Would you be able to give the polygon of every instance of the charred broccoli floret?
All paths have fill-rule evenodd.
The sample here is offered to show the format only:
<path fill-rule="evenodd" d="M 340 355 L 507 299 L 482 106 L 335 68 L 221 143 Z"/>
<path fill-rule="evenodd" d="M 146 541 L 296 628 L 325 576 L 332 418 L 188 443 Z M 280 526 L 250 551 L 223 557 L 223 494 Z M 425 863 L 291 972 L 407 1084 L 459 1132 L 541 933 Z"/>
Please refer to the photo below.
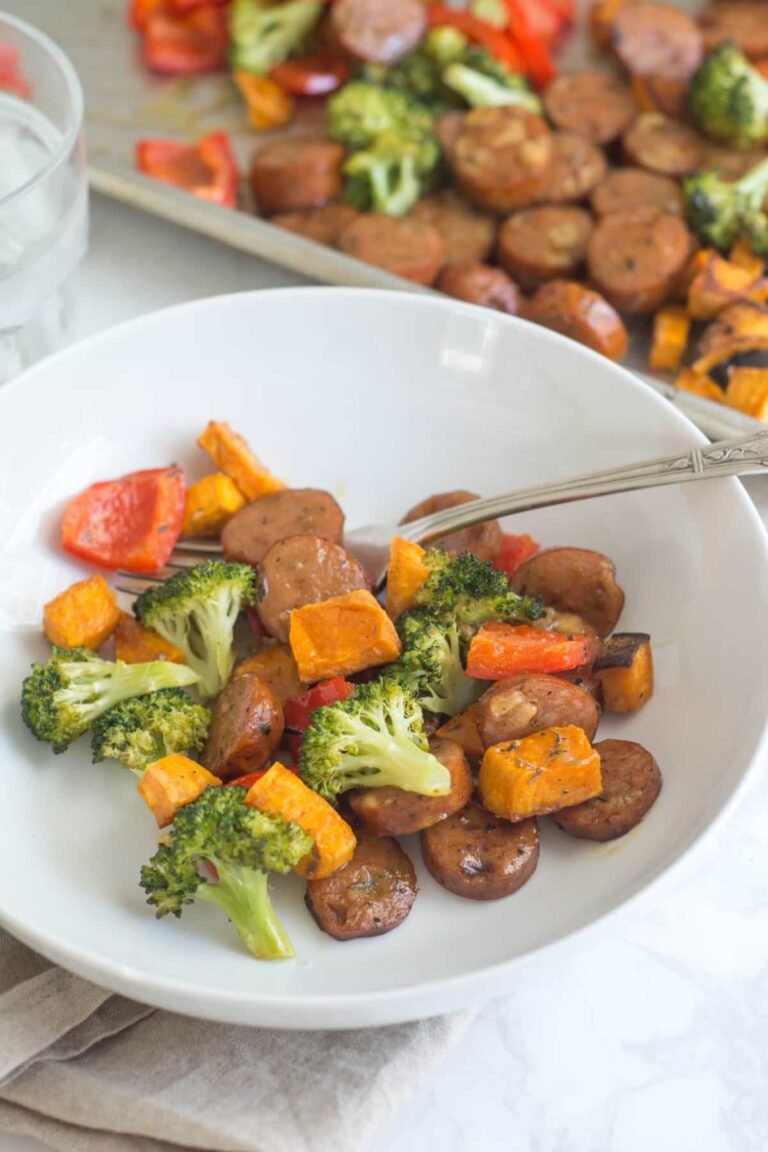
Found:
<path fill-rule="evenodd" d="M 52 656 L 46 664 L 34 664 L 22 687 L 22 718 L 29 729 L 38 739 L 49 743 L 55 753 L 61 753 L 76 739 L 86 731 L 106 712 L 129 698 L 167 688 L 188 686 L 198 682 L 197 673 L 189 667 L 166 661 L 131 664 L 105 661 L 95 653 L 85 648 L 66 649 L 54 647 Z"/>
<path fill-rule="evenodd" d="M 424 609 L 414 609 L 403 614 L 396 625 L 403 644 L 403 650 L 401 658 L 386 670 L 385 677 L 394 677 L 404 684 L 415 696 L 422 710 L 454 716 L 471 705 L 483 690 L 483 683 L 464 674 L 462 643 L 458 628 L 453 620 L 441 618 Z"/>
<path fill-rule="evenodd" d="M 201 751 L 206 741 L 210 720 L 210 713 L 208 709 L 196 703 L 181 689 L 166 689 L 146 695 L 131 698 L 112 708 L 95 721 L 92 732 L 92 751 L 94 763 L 116 758 L 126 768 L 141 776 L 148 764 L 174 753 L 188 753 Z"/>
<path fill-rule="evenodd" d="M 256 581 L 254 571 L 249 565 L 210 561 L 181 572 L 142 593 L 135 602 L 134 612 L 140 623 L 158 632 L 184 654 L 186 662 L 199 676 L 199 692 L 204 699 L 213 698 L 221 691 L 229 678 L 235 663 L 233 637 L 234 627 L 241 609 L 253 603 L 256 597 Z"/>
<path fill-rule="evenodd" d="M 686 178 L 683 185 L 688 222 L 701 240 L 722 250 L 727 250 L 739 239 L 746 236 L 752 244 L 753 250 L 762 255 L 768 253 L 768 215 L 765 210 L 768 197 L 768 159 L 760 162 L 738 181 L 729 183 L 715 171 L 701 171 Z"/>
<path fill-rule="evenodd" d="M 285 3 L 275 3 L 270 0 L 233 0 L 230 11 L 231 63 L 233 69 L 262 74 L 284 60 L 299 47 L 316 25 L 325 7 L 323 0 L 289 0 Z"/>
<path fill-rule="evenodd" d="M 768 83 L 754 67 L 735 43 L 727 41 L 720 44 L 706 56 L 691 80 L 688 99 L 692 119 L 702 132 L 713 140 L 742 147 L 760 145 L 768 140 Z"/>
<path fill-rule="evenodd" d="M 171 828 L 169 842 L 161 844 L 151 861 L 142 867 L 140 883 L 159 918 L 169 914 L 180 917 L 184 906 L 199 897 L 219 906 L 231 921 L 249 951 L 258 958 L 271 959 L 290 957 L 296 953 L 270 902 L 267 872 L 288 873 L 312 849 L 313 839 L 297 825 L 246 806 L 243 788 L 209 788 L 194 802 L 180 809 Z"/>
<path fill-rule="evenodd" d="M 436 616 L 453 620 L 461 632 L 477 628 L 487 621 L 495 620 L 513 623 L 526 623 L 544 616 L 544 609 L 538 598 L 521 596 L 511 590 L 506 575 L 468 552 L 453 557 L 439 549 L 430 549 L 423 559 L 430 571 L 427 580 L 415 596 L 416 607 L 426 608 Z"/>

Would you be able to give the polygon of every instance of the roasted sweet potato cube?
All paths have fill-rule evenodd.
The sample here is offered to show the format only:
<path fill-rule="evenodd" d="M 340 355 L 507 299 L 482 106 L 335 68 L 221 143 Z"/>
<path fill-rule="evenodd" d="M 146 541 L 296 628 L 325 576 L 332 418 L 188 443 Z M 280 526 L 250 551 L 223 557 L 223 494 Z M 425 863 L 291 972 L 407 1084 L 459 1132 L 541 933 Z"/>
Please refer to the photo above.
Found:
<path fill-rule="evenodd" d="M 630 712 L 638 710 L 652 697 L 654 688 L 653 661 L 649 635 L 642 633 L 616 633 L 605 641 L 604 649 L 594 666 L 593 671 L 602 684 L 605 711 Z"/>
<path fill-rule="evenodd" d="M 142 663 L 157 660 L 166 660 L 178 663 L 186 663 L 183 653 L 159 634 L 142 626 L 130 613 L 121 613 L 115 632 L 115 658 L 126 663 Z"/>
<path fill-rule="evenodd" d="M 121 615 L 114 593 L 102 575 L 98 574 L 73 584 L 44 606 L 44 633 L 52 644 L 67 648 L 82 646 L 96 650 L 115 630 Z"/>
<path fill-rule="evenodd" d="M 201 765 L 181 754 L 171 754 L 148 765 L 138 784 L 138 790 L 160 827 L 170 824 L 181 807 L 193 802 L 209 787 L 221 786 L 221 781 Z"/>
<path fill-rule="evenodd" d="M 547 813 L 580 803 L 600 794 L 602 787 L 599 755 L 590 744 L 583 730 L 573 725 L 549 728 L 523 738 L 493 745 L 485 751 L 479 772 L 478 789 L 481 804 L 491 812 L 512 822 Z"/>
<path fill-rule="evenodd" d="M 245 505 L 245 498 L 233 480 L 222 471 L 205 477 L 193 484 L 187 489 L 185 512 L 181 535 L 185 537 L 191 536 L 216 538 L 232 515 Z"/>
<path fill-rule="evenodd" d="M 366 590 L 358 590 L 317 603 L 304 605 L 292 611 L 290 619 L 290 644 L 301 679 L 310 682 L 347 675 L 396 660 L 403 649 L 394 624 L 374 596 Z"/>
<path fill-rule="evenodd" d="M 425 550 L 417 544 L 399 537 L 394 537 L 391 543 L 387 576 L 386 595 L 387 610 L 392 619 L 396 619 L 404 612 L 414 606 L 415 595 L 428 579 L 429 569 L 424 562 Z"/>
<path fill-rule="evenodd" d="M 198 439 L 198 444 L 211 458 L 220 470 L 232 479 L 239 490 L 249 502 L 267 494 L 284 488 L 285 484 L 269 472 L 250 449 L 245 440 L 234 431 L 228 423 L 211 421 Z"/>

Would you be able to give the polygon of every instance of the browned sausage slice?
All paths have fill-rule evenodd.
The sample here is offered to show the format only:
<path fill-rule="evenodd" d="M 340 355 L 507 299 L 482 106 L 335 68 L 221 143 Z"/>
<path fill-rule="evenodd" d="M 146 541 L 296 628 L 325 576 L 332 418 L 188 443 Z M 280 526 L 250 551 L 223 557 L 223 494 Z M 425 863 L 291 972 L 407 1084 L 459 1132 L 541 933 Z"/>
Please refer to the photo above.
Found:
<path fill-rule="evenodd" d="M 205 768 L 222 779 L 229 779 L 264 767 L 282 738 L 284 727 L 282 708 L 266 683 L 253 674 L 239 674 L 228 683 L 214 704 L 207 743 L 202 757 Z"/>
<path fill-rule="evenodd" d="M 702 140 L 692 128 L 660 113 L 645 113 L 638 118 L 625 134 L 622 142 L 625 155 L 629 163 L 670 177 L 682 177 L 695 171 L 702 166 L 705 154 Z"/>
<path fill-rule="evenodd" d="M 590 275 L 595 285 L 620 312 L 644 314 L 655 311 L 674 291 L 677 279 L 685 270 L 691 251 L 691 236 L 681 219 L 653 209 L 613 213 L 598 222 L 592 234 L 587 251 L 587 262 Z"/>
<path fill-rule="evenodd" d="M 624 593 L 615 580 L 616 569 L 612 561 L 601 553 L 585 549 L 563 547 L 543 550 L 521 565 L 510 578 L 511 587 L 517 592 L 540 597 L 545 604 L 563 611 L 576 613 L 588 621 L 602 637 L 614 629 L 624 604 Z"/>
<path fill-rule="evenodd" d="M 358 60 L 380 64 L 390 64 L 415 49 L 426 32 L 427 20 L 425 6 L 417 0 L 335 0 L 330 11 L 331 34 L 345 51 Z"/>
<path fill-rule="evenodd" d="M 764 0 L 722 0 L 698 13 L 698 21 L 703 33 L 705 50 L 709 51 L 724 40 L 733 40 L 748 57 L 757 59 L 768 55 L 768 20 Z"/>
<path fill-rule="evenodd" d="M 520 311 L 521 301 L 520 293 L 514 281 L 502 270 L 483 263 L 466 261 L 447 265 L 440 273 L 436 285 L 439 290 L 452 297 L 515 316 Z"/>
<path fill-rule="evenodd" d="M 458 110 L 452 110 L 439 117 L 435 123 L 434 131 L 446 157 L 450 159 L 455 143 L 463 128 L 466 112 Z"/>
<path fill-rule="evenodd" d="M 381 214 L 362 214 L 343 230 L 339 238 L 339 249 L 357 259 L 382 268 L 405 279 L 424 285 L 432 285 L 445 259 L 443 242 L 436 228 L 414 218 L 397 218 Z"/>
<path fill-rule="evenodd" d="M 316 603 L 353 591 L 369 587 L 364 571 L 356 558 L 339 546 L 314 535 L 294 535 L 276 542 L 266 553 L 260 566 L 261 594 L 257 607 L 261 622 L 270 634 L 284 643 L 288 642 L 290 614 L 293 609 L 306 604 Z"/>
<path fill-rule="evenodd" d="M 474 109 L 465 115 L 461 130 L 447 155 L 459 190 L 473 203 L 491 212 L 510 212 L 534 203 L 546 185 L 552 162 L 552 143 L 550 130 L 542 118 L 526 110 L 507 106 Z"/>
<path fill-rule="evenodd" d="M 496 222 L 492 217 L 477 211 L 453 192 L 445 191 L 419 201 L 410 212 L 410 217 L 435 227 L 443 240 L 445 264 L 468 262 L 484 262 L 493 250 L 496 234 Z"/>
<path fill-rule="evenodd" d="M 574 685 L 590 695 L 594 700 L 601 715 L 603 710 L 604 702 L 603 686 L 601 680 L 588 668 L 584 667 L 557 674 L 557 678 Z"/>
<path fill-rule="evenodd" d="M 397 927 L 408 915 L 415 899 L 417 890 L 415 871 L 410 859 L 394 839 L 387 837 L 373 837 L 360 832 L 352 860 L 328 878 L 308 881 L 305 899 L 307 906 L 319 927 L 334 938 L 341 941 L 384 934 Z"/>
<path fill-rule="evenodd" d="M 357 210 L 351 205 L 343 203 L 331 203 L 318 208 L 312 208 L 291 212 L 280 213 L 272 217 L 270 223 L 326 246 L 335 247 L 343 229 L 357 217 Z"/>
<path fill-rule="evenodd" d="M 485 748 L 504 741 L 515 740 L 552 727 L 572 725 L 582 728 L 590 742 L 595 737 L 600 717 L 600 712 L 595 700 L 590 694 L 573 684 L 553 676 L 532 674 L 500 680 L 481 697 L 478 726 Z"/>
<path fill-rule="evenodd" d="M 495 520 L 489 520 L 477 525 L 433 539 L 430 543 L 452 555 L 457 555 L 463 552 L 472 552 L 480 559 L 487 562 L 493 562 L 500 552 L 503 536 L 499 522 Z M 406 524 L 432 514 L 479 498 L 476 494 L 461 490 L 433 495 L 422 501 L 408 511 L 400 522 Z"/>
<path fill-rule="evenodd" d="M 314 139 L 289 139 L 266 145 L 256 153 L 251 164 L 250 181 L 259 211 L 266 215 L 322 206 L 340 195 L 342 186 L 341 166 L 344 158 L 344 148 L 339 144 L 330 140 Z"/>
<path fill-rule="evenodd" d="M 701 61 L 703 53 L 702 35 L 692 16 L 672 6 L 642 3 L 624 7 L 617 14 L 612 27 L 612 46 L 622 65 L 632 74 L 665 78 L 684 81 L 690 77 Z"/>
<path fill-rule="evenodd" d="M 591 348 L 612 360 L 620 361 L 626 353 L 628 346 L 627 330 L 621 318 L 611 304 L 600 294 L 576 282 L 560 280 L 552 280 L 540 287 L 529 302 L 525 313 L 527 318 L 573 339 Z"/>
<path fill-rule="evenodd" d="M 607 72 L 581 71 L 560 74 L 546 89 L 543 98 L 547 115 L 557 128 L 579 133 L 602 145 L 608 144 L 622 135 L 637 115 L 638 109 L 631 91 L 623 81 Z"/>
<path fill-rule="evenodd" d="M 512 824 L 489 813 L 476 802 L 472 802 L 466 808 L 421 833 L 422 854 L 426 867 L 439 884 L 456 895 L 477 900 L 493 900 L 511 895 L 528 881 L 536 869 L 539 853 L 539 840 L 536 819 L 528 819 Z"/>
<path fill-rule="evenodd" d="M 683 215 L 683 196 L 678 182 L 673 178 L 639 168 L 628 167 L 611 170 L 594 190 L 590 202 L 593 212 L 599 217 L 615 212 L 631 211 L 635 209 L 651 207 L 673 215 Z"/>
<path fill-rule="evenodd" d="M 602 791 L 599 796 L 575 806 L 559 810 L 553 817 L 558 826 L 573 836 L 598 841 L 607 841 L 623 836 L 641 821 L 653 805 L 661 790 L 662 778 L 657 762 L 644 747 L 632 741 L 607 739 L 593 745 L 601 758 Z"/>
<path fill-rule="evenodd" d="M 586 136 L 577 133 L 557 131 L 552 136 L 553 152 L 552 165 L 549 178 L 540 198 L 543 203 L 558 204 L 582 201 L 603 180 L 607 170 L 607 160 L 601 148 Z"/>
<path fill-rule="evenodd" d="M 229 561 L 258 565 L 272 544 L 289 536 L 309 534 L 340 544 L 343 538 L 344 514 L 333 496 L 324 490 L 312 489 L 284 489 L 264 496 L 246 505 L 231 517 L 222 530 L 221 542 L 224 558 Z"/>
<path fill-rule="evenodd" d="M 428 797 L 393 787 L 355 789 L 348 797 L 349 806 L 364 830 L 376 836 L 389 835 L 394 836 L 411 834 L 435 824 L 461 809 L 469 802 L 473 787 L 471 772 L 462 748 L 454 742 L 437 738 L 430 741 L 430 750 L 450 772 L 451 790 L 446 796 Z"/>
<path fill-rule="evenodd" d="M 580 207 L 547 205 L 526 210 L 509 217 L 500 228 L 498 247 L 498 259 L 507 272 L 517 280 L 524 289 L 532 289 L 549 279 L 574 275 L 584 263 L 589 239 L 592 229 L 592 219 L 588 212 Z"/>

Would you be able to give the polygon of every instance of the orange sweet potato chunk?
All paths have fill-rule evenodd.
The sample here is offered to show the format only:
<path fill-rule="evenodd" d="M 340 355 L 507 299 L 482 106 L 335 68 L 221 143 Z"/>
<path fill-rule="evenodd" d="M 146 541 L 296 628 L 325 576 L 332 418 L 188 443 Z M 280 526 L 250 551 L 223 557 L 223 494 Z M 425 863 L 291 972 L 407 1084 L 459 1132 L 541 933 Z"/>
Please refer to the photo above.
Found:
<path fill-rule="evenodd" d="M 180 808 L 195 801 L 207 788 L 221 786 L 222 781 L 196 762 L 180 754 L 171 754 L 148 765 L 138 784 L 138 791 L 153 814 L 160 828 L 171 823 Z"/>
<path fill-rule="evenodd" d="M 185 537 L 191 536 L 217 538 L 224 526 L 234 513 L 245 505 L 245 498 L 233 480 L 222 471 L 202 478 L 187 489 L 185 511 L 181 535 Z"/>
<path fill-rule="evenodd" d="M 126 663 L 141 663 L 162 660 L 178 663 L 185 663 L 184 654 L 159 634 L 141 625 L 131 614 L 121 612 L 115 632 L 115 658 Z"/>
<path fill-rule="evenodd" d="M 578 804 L 600 794 L 602 788 L 600 756 L 591 746 L 583 730 L 573 725 L 546 729 L 531 736 L 494 745 L 485 751 L 481 765 L 478 781 L 479 798 L 484 807 L 496 815 L 514 822 Z"/>
<path fill-rule="evenodd" d="M 52 644 L 67 648 L 81 646 L 96 650 L 114 632 L 121 615 L 114 593 L 102 575 L 98 574 L 74 584 L 44 606 L 44 633 Z"/>
<path fill-rule="evenodd" d="M 309 682 L 349 675 L 367 668 L 394 661 L 401 653 L 401 643 L 393 623 L 374 596 L 366 590 L 357 590 L 319 603 L 303 605 L 291 612 L 289 641 L 301 679 Z"/>
<path fill-rule="evenodd" d="M 414 606 L 415 595 L 428 579 L 429 569 L 424 562 L 425 550 L 417 544 L 399 537 L 393 537 L 391 544 L 387 576 L 386 595 L 387 611 L 392 619 L 397 619 L 401 614 Z"/>
<path fill-rule="evenodd" d="M 245 440 L 230 427 L 228 423 L 211 421 L 196 442 L 211 458 L 220 470 L 232 479 L 246 500 L 252 501 L 264 495 L 284 488 L 285 484 L 269 472 L 251 450 Z"/>

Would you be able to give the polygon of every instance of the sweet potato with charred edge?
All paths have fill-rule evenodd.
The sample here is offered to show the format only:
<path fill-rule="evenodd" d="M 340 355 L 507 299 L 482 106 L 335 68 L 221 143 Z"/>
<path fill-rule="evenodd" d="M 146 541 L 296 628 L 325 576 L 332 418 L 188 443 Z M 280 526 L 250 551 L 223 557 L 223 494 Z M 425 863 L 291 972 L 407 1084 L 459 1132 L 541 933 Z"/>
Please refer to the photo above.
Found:
<path fill-rule="evenodd" d="M 659 310 L 654 317 L 652 342 L 649 357 L 649 366 L 653 371 L 666 372 L 675 372 L 679 367 L 687 346 L 692 321 L 684 308 L 677 306 L 669 306 Z"/>
<path fill-rule="evenodd" d="M 653 661 L 649 635 L 644 633 L 616 633 L 605 641 L 604 650 L 596 662 L 593 671 L 602 684 L 604 707 L 607 711 L 620 712 L 630 712 L 638 710 L 652 697 L 654 688 Z"/>

